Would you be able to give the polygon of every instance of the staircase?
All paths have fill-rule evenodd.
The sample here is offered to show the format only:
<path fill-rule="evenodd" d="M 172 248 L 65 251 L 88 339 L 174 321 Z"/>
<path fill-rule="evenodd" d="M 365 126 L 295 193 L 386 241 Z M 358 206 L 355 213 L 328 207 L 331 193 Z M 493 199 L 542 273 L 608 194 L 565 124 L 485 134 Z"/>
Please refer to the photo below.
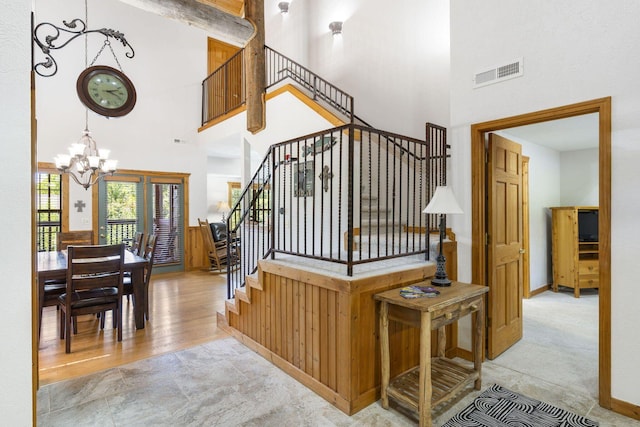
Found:
<path fill-rule="evenodd" d="M 306 258 L 344 265 L 347 275 L 352 276 L 354 265 L 421 254 L 427 259 L 429 243 L 427 230 L 437 229 L 436 217 L 422 213 L 437 185 L 446 183 L 446 160 L 447 156 L 446 129 L 432 124 L 426 124 L 426 140 L 420 140 L 353 123 L 358 119 L 353 113 L 353 97 L 286 57 L 265 46 L 268 83 L 268 89 L 285 80 L 293 80 L 313 100 L 345 117 L 349 123 L 272 145 L 227 219 L 228 230 L 240 237 L 240 268 L 228 275 L 228 296 L 251 300 L 251 286 L 261 287 L 255 276 L 260 259 L 275 258 L 277 254 Z M 253 214 L 257 208 L 264 209 L 267 204 L 270 213 L 263 222 L 257 222 Z"/>

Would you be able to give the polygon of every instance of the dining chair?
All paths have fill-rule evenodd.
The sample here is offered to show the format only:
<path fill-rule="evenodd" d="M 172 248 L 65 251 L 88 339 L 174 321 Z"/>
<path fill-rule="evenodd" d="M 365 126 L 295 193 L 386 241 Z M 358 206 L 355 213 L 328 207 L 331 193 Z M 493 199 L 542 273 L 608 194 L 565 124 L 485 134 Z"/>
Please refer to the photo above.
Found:
<path fill-rule="evenodd" d="M 41 294 L 39 297 L 39 334 L 41 330 L 42 320 L 42 315 L 44 307 L 54 306 L 58 306 L 58 297 L 66 291 L 66 280 L 63 279 L 46 280 L 43 285 Z M 56 236 L 56 246 L 57 250 L 64 250 L 70 245 L 89 245 L 93 244 L 93 232 L 90 230 L 82 230 L 80 231 L 58 232 Z"/>
<path fill-rule="evenodd" d="M 148 264 L 145 266 L 143 282 L 145 289 L 146 297 L 145 316 L 146 320 L 149 320 L 149 284 L 154 260 L 157 238 L 156 234 L 149 235 L 146 243 L 140 256 L 144 257 Z M 134 285 L 131 276 L 125 276 L 123 283 L 123 293 L 128 297 L 133 294 Z M 134 304 L 136 303 L 134 298 Z"/>
<path fill-rule="evenodd" d="M 144 247 L 144 243 L 143 242 L 144 236 L 143 232 L 139 232 L 141 231 L 135 233 L 131 248 L 130 249 L 131 252 L 136 255 L 141 255 L 141 251 Z"/>
<path fill-rule="evenodd" d="M 118 342 L 122 341 L 122 313 L 123 275 L 124 255 L 125 245 L 123 243 L 114 245 L 80 246 L 68 246 L 66 292 L 58 297 L 58 305 L 61 311 L 60 320 L 60 339 L 66 339 L 65 346 L 66 353 L 70 353 L 71 349 L 72 321 L 73 317 L 84 314 L 96 314 L 103 313 L 100 320 L 102 329 L 104 325 L 104 313 L 111 310 L 114 317 L 114 327 L 117 327 L 117 336 Z"/>
<path fill-rule="evenodd" d="M 58 232 L 56 236 L 56 240 L 57 244 L 56 246 L 57 250 L 62 250 L 66 249 L 70 245 L 93 245 L 93 230 L 80 230 L 78 231 Z"/>

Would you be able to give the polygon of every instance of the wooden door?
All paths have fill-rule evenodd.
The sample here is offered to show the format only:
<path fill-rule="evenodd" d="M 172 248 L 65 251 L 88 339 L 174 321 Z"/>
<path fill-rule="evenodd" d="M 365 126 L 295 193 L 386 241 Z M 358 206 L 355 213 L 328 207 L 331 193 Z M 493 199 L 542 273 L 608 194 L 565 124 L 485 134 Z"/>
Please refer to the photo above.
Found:
<path fill-rule="evenodd" d="M 529 194 L 529 157 L 523 155 L 522 160 L 522 234 L 523 238 L 522 242 L 523 254 L 522 260 L 523 266 L 523 298 L 529 299 L 531 295 L 530 284 L 530 241 Z"/>
<path fill-rule="evenodd" d="M 488 305 L 488 356 L 491 360 L 499 355 L 516 342 L 522 338 L 522 300 L 523 278 L 522 249 L 522 162 L 521 145 L 494 134 L 489 134 L 489 146 L 487 187 L 488 201 L 487 207 L 488 246 L 487 268 L 489 290 Z"/>

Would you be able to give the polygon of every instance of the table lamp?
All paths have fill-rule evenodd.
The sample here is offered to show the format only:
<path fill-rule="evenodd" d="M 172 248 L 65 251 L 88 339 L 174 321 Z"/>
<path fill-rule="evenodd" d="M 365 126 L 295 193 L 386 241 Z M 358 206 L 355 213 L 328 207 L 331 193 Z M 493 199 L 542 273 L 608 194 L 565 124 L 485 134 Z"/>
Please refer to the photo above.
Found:
<path fill-rule="evenodd" d="M 219 201 L 217 204 L 217 210 L 222 213 L 222 222 L 226 222 L 225 216 L 229 211 L 230 213 L 230 207 L 228 203 L 224 201 Z"/>
<path fill-rule="evenodd" d="M 423 211 L 423 213 L 436 214 L 440 214 L 439 232 L 440 236 L 439 241 L 439 254 L 437 257 L 436 272 L 435 276 L 430 282 L 436 286 L 450 286 L 452 281 L 448 279 L 445 268 L 446 259 L 442 252 L 443 242 L 445 234 L 445 214 L 462 214 L 463 212 L 456 200 L 452 190 L 446 186 L 438 186 L 430 202 Z"/>

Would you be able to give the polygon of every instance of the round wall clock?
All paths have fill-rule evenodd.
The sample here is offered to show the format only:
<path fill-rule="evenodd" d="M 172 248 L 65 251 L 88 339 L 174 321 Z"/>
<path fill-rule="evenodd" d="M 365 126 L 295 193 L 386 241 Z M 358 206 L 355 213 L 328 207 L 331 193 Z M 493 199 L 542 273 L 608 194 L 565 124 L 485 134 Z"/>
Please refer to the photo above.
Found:
<path fill-rule="evenodd" d="M 101 115 L 109 117 L 119 117 L 127 114 L 134 108 L 136 101 L 136 93 L 134 85 L 128 77 L 120 71 L 111 67 L 103 65 L 96 65 L 85 69 L 79 76 L 77 82 L 77 92 L 80 99 L 88 108 Z"/>

